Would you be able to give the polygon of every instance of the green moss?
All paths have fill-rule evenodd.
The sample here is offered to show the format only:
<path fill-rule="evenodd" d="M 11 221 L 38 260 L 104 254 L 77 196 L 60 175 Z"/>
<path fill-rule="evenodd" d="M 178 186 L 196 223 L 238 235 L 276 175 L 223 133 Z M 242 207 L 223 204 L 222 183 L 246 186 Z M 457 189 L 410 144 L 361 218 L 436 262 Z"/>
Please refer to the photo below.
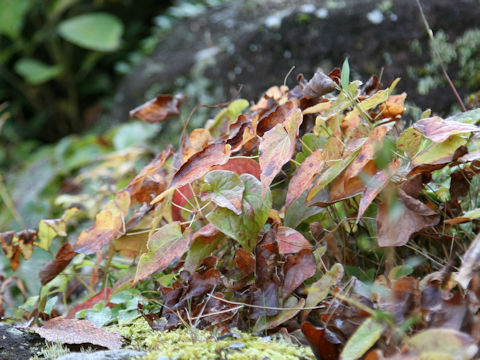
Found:
<path fill-rule="evenodd" d="M 231 360 L 250 359 L 292 359 L 315 359 L 314 355 L 309 348 L 290 344 L 279 338 L 261 338 L 237 331 L 232 332 L 233 336 L 219 340 L 209 331 L 187 328 L 164 332 L 153 331 L 142 317 L 131 323 L 118 325 L 110 328 L 121 333 L 130 343 L 129 347 L 149 351 L 143 360 L 172 359 L 227 359 Z"/>
<path fill-rule="evenodd" d="M 59 343 L 51 343 L 47 342 L 44 348 L 41 349 L 36 356 L 31 357 L 30 360 L 41 360 L 39 359 L 48 360 L 53 360 L 58 358 L 69 353 L 69 349 L 63 346 Z"/>

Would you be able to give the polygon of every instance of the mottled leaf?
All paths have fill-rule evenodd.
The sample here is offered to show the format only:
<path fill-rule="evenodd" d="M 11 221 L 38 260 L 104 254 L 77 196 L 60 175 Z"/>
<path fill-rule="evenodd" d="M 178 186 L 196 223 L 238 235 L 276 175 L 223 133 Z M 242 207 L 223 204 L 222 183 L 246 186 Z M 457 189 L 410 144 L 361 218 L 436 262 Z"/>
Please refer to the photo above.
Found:
<path fill-rule="evenodd" d="M 152 123 L 161 122 L 180 114 L 180 107 L 184 99 L 184 94 L 178 94 L 174 96 L 170 95 L 159 95 L 155 98 L 134 109 L 130 111 L 130 118 L 136 117 L 147 122 Z"/>
<path fill-rule="evenodd" d="M 178 170 L 175 174 L 170 185 L 170 188 L 179 187 L 190 183 L 206 174 L 212 166 L 225 164 L 228 160 L 230 156 L 230 145 L 226 144 L 211 144 L 201 151 L 191 156 Z"/>
<path fill-rule="evenodd" d="M 302 115 L 300 109 L 295 109 L 288 113 L 283 124 L 278 124 L 272 129 L 265 133 L 259 147 L 260 154 L 259 157 L 260 166 L 262 170 L 261 178 L 262 182 L 262 193 L 264 194 L 274 178 L 285 164 L 291 159 L 294 151 L 298 129 L 302 121 Z"/>
<path fill-rule="evenodd" d="M 476 132 L 480 131 L 480 127 L 470 124 L 458 122 L 456 121 L 444 120 L 437 116 L 433 117 L 419 120 L 412 126 L 416 129 L 422 133 L 424 137 L 425 137 L 436 143 L 440 143 L 445 141 L 452 135 Z"/>
<path fill-rule="evenodd" d="M 242 201 L 243 193 L 245 189 L 244 185 L 239 176 L 233 172 L 222 170 L 212 170 L 205 176 L 204 180 L 206 184 L 202 187 L 202 200 L 210 199 L 217 205 L 233 211 L 237 215 L 241 215 Z"/>
<path fill-rule="evenodd" d="M 311 307 L 315 306 L 321 302 L 329 293 L 332 286 L 336 285 L 342 278 L 344 273 L 344 269 L 341 263 L 337 263 L 332 266 L 330 270 L 326 273 L 317 281 L 312 284 L 308 289 L 308 294 L 306 300 L 306 307 Z"/>
<path fill-rule="evenodd" d="M 422 145 L 425 141 L 425 139 L 421 133 L 417 130 L 411 127 L 404 130 L 397 140 L 396 146 L 398 150 L 405 152 L 411 159 L 422 149 Z"/>
<path fill-rule="evenodd" d="M 144 254 L 140 257 L 134 282 L 137 283 L 145 279 L 156 272 L 163 270 L 181 258 L 189 248 L 192 240 L 190 229 L 187 229 L 183 235 L 179 222 L 172 222 L 165 225 L 153 234 L 148 241 L 147 246 L 148 252 Z"/>
<path fill-rule="evenodd" d="M 283 226 L 279 226 L 277 230 L 277 239 L 279 252 L 280 254 L 297 253 L 303 249 L 312 249 L 313 247 L 310 243 L 302 234 L 295 230 L 291 228 Z"/>
<path fill-rule="evenodd" d="M 253 175 L 247 174 L 243 174 L 239 177 L 243 183 L 245 188 L 242 201 L 242 210 L 240 215 L 236 215 L 233 211 L 221 207 L 217 207 L 207 215 L 207 219 L 220 231 L 239 242 L 246 251 L 250 251 L 254 248 L 258 233 L 264 225 L 268 217 L 272 204 L 270 191 L 268 188 L 264 198 L 262 198 L 261 184 Z"/>
<path fill-rule="evenodd" d="M 120 349 L 122 345 L 121 335 L 115 332 L 107 331 L 103 329 L 97 328 L 90 322 L 86 320 L 70 319 L 60 317 L 56 317 L 44 323 L 42 327 L 32 327 L 31 329 L 41 336 L 43 338 L 53 343 L 72 344 L 91 344 L 108 348 L 109 349 Z"/>
<path fill-rule="evenodd" d="M 308 156 L 305 160 L 296 171 L 289 183 L 287 195 L 285 203 L 285 208 L 288 208 L 294 201 L 300 197 L 302 193 L 310 187 L 315 176 L 323 169 L 325 162 L 322 155 L 322 150 L 316 150 Z"/>

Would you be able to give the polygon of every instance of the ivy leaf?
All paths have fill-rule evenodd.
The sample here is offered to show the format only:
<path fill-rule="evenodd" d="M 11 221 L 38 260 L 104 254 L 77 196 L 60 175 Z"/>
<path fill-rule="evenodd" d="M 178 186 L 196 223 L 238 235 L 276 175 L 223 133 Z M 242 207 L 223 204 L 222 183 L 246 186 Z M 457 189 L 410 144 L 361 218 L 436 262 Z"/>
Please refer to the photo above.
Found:
<path fill-rule="evenodd" d="M 262 190 L 260 181 L 250 174 L 241 174 L 240 179 L 244 185 L 242 204 L 242 210 L 240 215 L 226 208 L 221 207 L 217 207 L 207 215 L 207 218 L 218 230 L 239 242 L 246 251 L 252 251 L 256 243 L 258 233 L 264 225 L 268 217 L 272 204 L 271 194 L 269 188 L 262 199 Z"/>
<path fill-rule="evenodd" d="M 206 175 L 204 180 L 206 183 L 201 189 L 207 193 L 201 195 L 203 200 L 211 199 L 216 205 L 229 209 L 239 216 L 241 213 L 243 193 L 245 189 L 244 185 L 239 176 L 233 172 L 222 170 L 213 170 Z"/>
<path fill-rule="evenodd" d="M 134 282 L 137 283 L 145 279 L 156 272 L 163 270 L 181 258 L 188 249 L 192 240 L 189 227 L 183 235 L 179 222 L 173 222 L 164 226 L 154 233 L 148 241 L 147 246 L 148 251 L 140 257 Z"/>

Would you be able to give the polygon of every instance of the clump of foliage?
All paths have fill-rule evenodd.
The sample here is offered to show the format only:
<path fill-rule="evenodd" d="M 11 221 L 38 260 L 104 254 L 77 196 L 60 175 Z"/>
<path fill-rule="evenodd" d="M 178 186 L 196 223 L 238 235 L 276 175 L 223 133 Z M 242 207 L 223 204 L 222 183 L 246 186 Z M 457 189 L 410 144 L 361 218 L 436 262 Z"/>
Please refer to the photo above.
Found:
<path fill-rule="evenodd" d="M 287 338 L 302 333 L 318 358 L 358 359 L 368 353 L 369 358 L 449 357 L 471 359 L 478 351 L 478 274 L 476 268 L 480 238 L 474 239 L 479 216 L 477 183 L 480 161 L 478 135 L 479 108 L 444 119 L 426 112 L 410 128 L 402 128 L 405 94 L 393 95 L 398 79 L 384 90 L 375 75 L 364 84 L 351 80 L 348 62 L 327 75 L 318 70 L 309 82 L 300 76 L 296 87 L 271 87 L 254 106 L 241 98 L 218 106 L 223 109 L 203 127 L 182 135 L 179 150 L 167 146 L 129 182 L 118 186 L 114 194 L 96 214 L 94 223 L 69 242 L 66 230 L 82 206 L 69 207 L 59 219 L 41 220 L 38 230 L 0 233 L 1 246 L 13 269 L 19 265 L 21 255 L 28 260 L 34 247 L 52 251 L 54 243 L 62 245 L 38 273 L 43 289 L 24 306 L 24 316 L 49 320 L 35 330 L 47 339 L 67 342 L 64 332 L 75 332 L 76 340 L 118 349 L 121 345 L 119 338 L 95 328 L 143 316 L 153 330 L 164 331 L 186 326 L 229 335 L 235 328 L 256 334 L 281 333 Z M 161 95 L 133 110 L 130 115 L 155 124 L 179 115 L 183 97 Z M 78 303 L 76 296 L 84 288 L 91 297 Z M 195 108 L 183 127 L 195 116 Z"/>

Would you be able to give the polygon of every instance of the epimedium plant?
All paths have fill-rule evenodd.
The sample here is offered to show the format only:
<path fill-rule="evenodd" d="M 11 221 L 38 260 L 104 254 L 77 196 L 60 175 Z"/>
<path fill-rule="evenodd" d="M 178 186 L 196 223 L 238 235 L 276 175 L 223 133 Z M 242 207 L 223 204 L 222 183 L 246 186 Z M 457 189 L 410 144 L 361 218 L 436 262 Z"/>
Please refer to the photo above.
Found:
<path fill-rule="evenodd" d="M 239 98 L 227 104 L 205 127 L 182 135 L 179 150 L 168 146 L 112 197 L 96 215 L 93 225 L 81 232 L 73 243 L 65 239 L 54 257 L 38 272 L 43 288 L 29 308 L 29 316 L 53 317 L 35 331 L 49 339 L 67 341 L 60 333 L 65 326 L 87 327 L 75 315 L 89 319 L 99 326 L 142 314 L 154 330 L 169 330 L 185 325 L 227 333 L 234 327 L 256 333 L 282 331 L 287 334 L 301 329 L 318 358 L 358 359 L 366 354 L 375 358 L 397 355 L 401 358 L 436 355 L 471 358 L 477 353 L 475 326 L 480 320 L 475 312 L 477 285 L 474 265 L 479 257 L 473 231 L 480 213 L 475 202 L 466 200 L 479 169 L 478 128 L 479 108 L 444 119 L 426 112 L 410 128 L 402 128 L 405 94 L 393 95 L 398 79 L 384 90 L 375 75 L 364 84 L 351 80 L 348 62 L 327 75 L 318 70 L 309 82 L 300 76 L 296 87 L 271 87 L 254 106 Z M 53 238 L 67 236 L 65 225 L 77 210 L 68 209 L 60 220 L 42 220 L 38 230 L 0 233 L 0 243 L 13 269 L 18 265 L 21 255 L 28 260 L 34 246 L 49 250 Z M 161 122 L 178 115 L 182 97 L 162 95 L 131 111 L 131 116 L 150 122 Z M 92 297 L 69 310 L 62 318 L 53 318 L 54 299 L 75 280 L 88 275 L 88 281 L 79 281 Z M 451 273 L 459 260 L 454 254 L 462 254 L 470 246 L 456 275 Z M 118 339 L 108 338 L 107 347 L 118 348 Z"/>

